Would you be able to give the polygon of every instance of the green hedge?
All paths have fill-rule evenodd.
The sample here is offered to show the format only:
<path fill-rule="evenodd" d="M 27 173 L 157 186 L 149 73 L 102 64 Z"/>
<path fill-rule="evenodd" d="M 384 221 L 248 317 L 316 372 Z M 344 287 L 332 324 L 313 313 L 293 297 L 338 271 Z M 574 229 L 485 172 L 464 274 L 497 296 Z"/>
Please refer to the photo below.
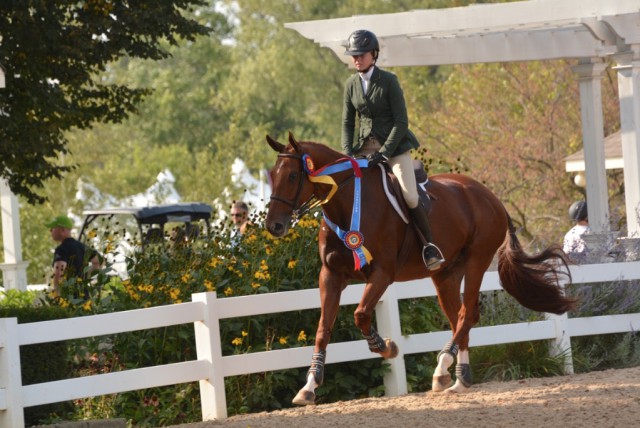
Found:
<path fill-rule="evenodd" d="M 22 384 L 28 385 L 64 379 L 69 377 L 71 373 L 68 358 L 68 351 L 66 341 L 22 346 L 20 352 Z M 0 318 L 17 318 L 19 324 L 68 318 L 70 314 L 66 309 L 54 306 L 26 307 L 8 306 L 6 301 L 4 307 L 0 299 Z M 71 409 L 68 403 L 55 403 L 46 405 L 29 407 L 24 410 L 26 426 L 35 425 L 47 420 L 51 413 L 65 414 Z M 9 299 L 15 298 L 16 292 Z"/>

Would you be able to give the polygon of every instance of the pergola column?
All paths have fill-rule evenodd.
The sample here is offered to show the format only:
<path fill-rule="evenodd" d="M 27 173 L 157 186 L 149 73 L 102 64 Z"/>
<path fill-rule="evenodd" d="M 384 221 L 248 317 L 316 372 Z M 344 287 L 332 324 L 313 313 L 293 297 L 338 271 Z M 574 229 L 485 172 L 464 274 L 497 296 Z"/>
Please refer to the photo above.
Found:
<path fill-rule="evenodd" d="M 601 85 L 601 77 L 607 65 L 600 59 L 585 59 L 573 68 L 579 79 L 583 141 L 585 161 L 586 188 L 588 204 L 588 215 L 590 227 L 594 234 L 602 234 L 610 232 L 609 221 L 608 194 L 605 165 L 603 119 Z"/>
<path fill-rule="evenodd" d="M 632 52 L 613 57 L 619 65 L 615 68 L 618 74 L 618 82 L 620 109 L 622 149 L 624 170 L 625 199 L 627 220 L 628 236 L 636 238 L 640 237 L 640 171 L 638 166 L 640 161 L 640 45 L 632 45 Z"/>
<path fill-rule="evenodd" d="M 5 289 L 12 289 L 27 290 L 27 280 L 26 269 L 29 263 L 22 260 L 21 239 L 20 229 L 19 210 L 17 197 L 13 193 L 4 179 L 0 179 L 0 205 L 2 212 L 2 230 L 4 253 L 4 263 L 0 264 L 0 268 L 3 273 L 3 283 Z"/>

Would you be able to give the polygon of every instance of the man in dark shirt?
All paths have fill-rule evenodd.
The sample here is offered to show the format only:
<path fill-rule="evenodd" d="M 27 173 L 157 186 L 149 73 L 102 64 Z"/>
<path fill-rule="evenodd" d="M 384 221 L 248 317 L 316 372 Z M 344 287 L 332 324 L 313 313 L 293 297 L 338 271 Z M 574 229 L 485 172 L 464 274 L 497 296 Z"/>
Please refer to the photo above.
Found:
<path fill-rule="evenodd" d="M 53 265 L 53 274 L 52 283 L 54 296 L 60 296 L 60 285 L 65 280 L 71 278 L 76 278 L 78 283 L 82 283 L 85 277 L 85 268 L 87 264 L 87 258 L 91 259 L 92 268 L 99 268 L 99 263 L 97 255 L 83 244 L 71 236 L 71 230 L 73 223 L 71 219 L 64 215 L 60 215 L 44 225 L 50 229 L 51 236 L 53 240 L 60 243 L 56 248 L 54 252 Z M 88 298 L 87 289 L 82 293 L 84 298 Z M 80 297 L 76 290 L 73 297 Z"/>

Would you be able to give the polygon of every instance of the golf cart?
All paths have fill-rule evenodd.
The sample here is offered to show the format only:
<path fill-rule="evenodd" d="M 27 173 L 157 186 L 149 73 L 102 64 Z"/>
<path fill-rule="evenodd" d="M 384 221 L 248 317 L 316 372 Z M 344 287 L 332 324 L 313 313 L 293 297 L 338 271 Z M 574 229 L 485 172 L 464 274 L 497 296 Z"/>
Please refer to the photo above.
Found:
<path fill-rule="evenodd" d="M 202 231 L 208 232 L 211 226 L 209 222 L 213 210 L 209 204 L 195 202 L 161 205 L 139 208 L 107 208 L 99 210 L 90 210 L 83 212 L 84 221 L 80 230 L 80 241 L 87 242 L 99 235 L 98 230 L 109 231 L 116 231 L 121 237 L 139 244 L 143 248 L 151 243 L 159 243 L 165 240 L 171 232 L 172 228 L 183 228 L 187 239 L 196 239 Z"/>
<path fill-rule="evenodd" d="M 113 252 L 110 257 L 106 254 L 117 271 L 123 270 L 125 256 L 130 256 L 152 245 L 164 245 L 170 242 L 171 234 L 178 230 L 190 243 L 211 231 L 210 221 L 213 209 L 210 205 L 203 203 L 178 203 L 138 208 L 129 207 L 121 208 L 111 208 L 83 211 L 84 221 L 79 234 L 79 240 L 101 252 Z M 107 245 L 112 251 L 104 251 Z"/>

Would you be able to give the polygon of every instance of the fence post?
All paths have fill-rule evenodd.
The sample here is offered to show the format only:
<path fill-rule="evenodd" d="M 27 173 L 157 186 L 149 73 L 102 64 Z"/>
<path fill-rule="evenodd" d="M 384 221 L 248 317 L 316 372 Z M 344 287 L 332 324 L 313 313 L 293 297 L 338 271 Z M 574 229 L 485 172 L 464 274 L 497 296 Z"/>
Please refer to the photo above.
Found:
<path fill-rule="evenodd" d="M 17 330 L 17 318 L 0 318 L 0 404 L 0 427 L 24 428 L 24 413 L 22 403 L 22 386 L 20 356 L 19 346 L 17 339 L 18 335 Z"/>
<path fill-rule="evenodd" d="M 207 378 L 199 382 L 200 388 L 202 417 L 202 421 L 227 418 L 226 397 L 224 379 L 222 352 L 217 306 L 218 302 L 215 291 L 205 293 L 197 293 L 192 295 L 192 300 L 205 302 L 205 306 L 202 321 L 194 322 L 197 356 L 198 360 L 205 360 L 209 362 L 208 374 Z"/>
<path fill-rule="evenodd" d="M 376 307 L 376 318 L 378 330 L 383 337 L 393 339 L 398 343 L 402 337 L 399 308 L 397 294 L 396 290 L 397 284 L 392 284 L 387 289 L 383 297 Z M 407 387 L 406 370 L 402 346 L 399 346 L 399 353 L 397 357 L 386 361 L 390 364 L 390 372 L 384 375 L 385 394 L 388 396 L 396 396 L 406 394 L 408 391 Z"/>
<path fill-rule="evenodd" d="M 571 341 L 571 337 L 568 328 L 568 317 L 567 313 L 560 315 L 545 313 L 546 319 L 552 321 L 554 326 L 555 334 L 552 345 L 550 349 L 550 353 L 551 357 L 564 356 L 564 370 L 565 374 L 574 374 Z"/>

